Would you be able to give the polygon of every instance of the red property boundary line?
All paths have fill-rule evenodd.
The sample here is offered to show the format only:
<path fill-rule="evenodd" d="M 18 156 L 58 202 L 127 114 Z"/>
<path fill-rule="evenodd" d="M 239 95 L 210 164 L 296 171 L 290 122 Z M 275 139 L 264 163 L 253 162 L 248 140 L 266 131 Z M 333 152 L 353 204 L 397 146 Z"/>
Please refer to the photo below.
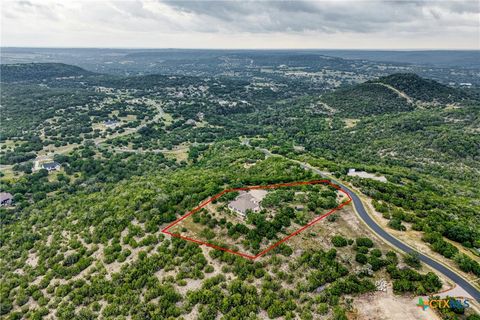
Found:
<path fill-rule="evenodd" d="M 339 186 L 332 183 L 328 180 L 314 180 L 310 181 L 299 181 L 295 182 L 274 184 L 262 186 L 254 186 L 228 189 L 223 191 L 203 202 L 198 206 L 183 216 L 173 222 L 163 229 L 162 233 L 168 234 L 172 236 L 203 245 L 244 257 L 253 260 L 263 255 L 304 230 L 310 227 L 319 221 L 330 215 L 344 206 L 350 203 L 352 199 L 348 193 L 342 190 Z M 326 184 L 331 186 L 343 193 L 348 197 L 348 200 L 344 202 L 335 208 L 324 214 L 315 218 L 307 224 L 265 249 L 256 255 L 251 255 L 225 248 L 206 242 L 183 236 L 177 233 L 172 233 L 167 230 L 200 210 L 208 204 L 225 194 L 230 192 L 254 190 L 255 189 L 273 189 L 281 187 L 287 187 L 303 185 L 314 185 L 316 184 Z"/>

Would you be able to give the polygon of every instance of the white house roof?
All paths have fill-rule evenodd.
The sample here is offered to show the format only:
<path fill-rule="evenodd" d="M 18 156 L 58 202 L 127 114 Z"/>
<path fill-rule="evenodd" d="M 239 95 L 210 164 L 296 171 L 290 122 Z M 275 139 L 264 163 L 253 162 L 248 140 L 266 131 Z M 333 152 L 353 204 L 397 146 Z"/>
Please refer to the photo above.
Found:
<path fill-rule="evenodd" d="M 261 189 L 252 189 L 247 192 L 243 191 L 240 192 L 239 196 L 234 200 L 229 203 L 229 207 L 232 209 L 245 214 L 247 210 L 257 211 L 261 208 L 260 203 L 269 191 Z"/>
<path fill-rule="evenodd" d="M 242 193 L 233 201 L 229 203 L 229 207 L 245 214 L 247 210 L 254 210 L 259 208 L 259 205 L 253 201 L 251 201 L 256 199 L 250 194 L 248 193 Z"/>
<path fill-rule="evenodd" d="M 12 194 L 5 192 L 1 192 L 0 195 L 0 202 L 2 202 L 13 199 L 13 198 Z"/>
<path fill-rule="evenodd" d="M 46 163 L 42 164 L 42 166 L 43 168 L 48 170 L 49 169 L 54 169 L 59 166 L 61 165 L 57 162 L 48 162 L 50 163 Z"/>

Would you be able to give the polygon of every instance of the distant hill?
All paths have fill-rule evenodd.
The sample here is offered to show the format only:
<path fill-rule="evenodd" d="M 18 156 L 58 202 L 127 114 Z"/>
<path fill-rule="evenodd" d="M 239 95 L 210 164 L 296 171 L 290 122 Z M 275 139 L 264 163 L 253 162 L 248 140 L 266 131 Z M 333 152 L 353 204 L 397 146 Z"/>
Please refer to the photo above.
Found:
<path fill-rule="evenodd" d="M 365 83 L 357 85 L 339 89 L 331 93 L 322 96 L 320 100 L 339 112 L 342 112 L 344 117 L 354 117 L 388 113 L 413 110 L 414 106 L 408 103 L 406 99 L 402 98 L 398 94 L 384 86 L 373 83 Z"/>
<path fill-rule="evenodd" d="M 93 75 L 95 74 L 76 66 L 59 63 L 29 63 L 25 64 L 4 64 L 0 65 L 0 78 L 2 82 L 11 82 L 34 81 L 57 78 L 70 77 L 76 77 Z"/>
<path fill-rule="evenodd" d="M 462 91 L 439 83 L 433 80 L 423 78 L 413 73 L 401 73 L 397 74 L 394 74 L 368 82 L 375 83 L 381 83 L 389 85 L 402 92 L 414 99 L 425 102 L 433 102 L 448 103 L 457 102 L 466 98 L 466 94 Z"/>
<path fill-rule="evenodd" d="M 443 104 L 461 101 L 469 97 L 464 91 L 446 86 L 430 79 L 425 79 L 415 74 L 395 74 L 369 81 L 356 85 L 339 89 L 331 93 L 326 94 L 321 97 L 321 101 L 337 111 L 344 113 L 344 117 L 355 117 L 407 111 L 415 110 L 417 103 L 436 103 Z"/>
<path fill-rule="evenodd" d="M 357 59 L 382 62 L 405 63 L 419 65 L 428 65 L 440 67 L 456 67 L 473 68 L 477 69 L 480 68 L 480 50 L 433 50 L 411 51 L 396 51 L 374 50 L 318 50 L 321 54 L 348 59 Z"/>

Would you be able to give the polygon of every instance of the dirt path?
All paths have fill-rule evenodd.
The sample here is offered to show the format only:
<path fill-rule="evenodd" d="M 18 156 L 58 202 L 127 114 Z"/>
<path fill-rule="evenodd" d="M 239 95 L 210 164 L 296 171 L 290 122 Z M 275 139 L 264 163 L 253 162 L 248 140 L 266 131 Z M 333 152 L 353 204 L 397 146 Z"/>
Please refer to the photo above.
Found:
<path fill-rule="evenodd" d="M 381 85 L 393 91 L 401 97 L 406 99 L 408 103 L 413 104 L 415 104 L 415 101 L 409 96 L 405 93 L 395 88 L 394 87 L 387 84 L 381 83 L 374 83 L 380 85 Z"/>

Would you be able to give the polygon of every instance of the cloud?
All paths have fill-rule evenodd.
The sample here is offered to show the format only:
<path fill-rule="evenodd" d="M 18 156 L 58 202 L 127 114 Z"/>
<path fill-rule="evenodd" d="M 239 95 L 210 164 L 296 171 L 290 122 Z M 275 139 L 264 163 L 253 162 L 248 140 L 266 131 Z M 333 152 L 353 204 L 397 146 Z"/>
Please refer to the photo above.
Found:
<path fill-rule="evenodd" d="M 187 13 L 196 17 L 199 26 L 206 22 L 217 27 L 216 31 L 250 32 L 255 33 L 282 32 L 292 33 L 297 32 L 352 32 L 365 33 L 391 29 L 395 31 L 416 31 L 408 26 L 421 24 L 424 29 L 438 28 L 438 21 L 450 15 L 457 15 L 457 20 L 449 26 L 462 25 L 467 22 L 471 25 L 478 19 L 479 5 L 473 5 L 475 1 L 424 1 L 418 2 L 398 1 L 296 1 L 165 1 L 164 3 L 181 12 Z"/>
<path fill-rule="evenodd" d="M 53 0 L 2 1 L 2 45 L 99 46 L 184 47 L 252 47 L 261 46 L 290 47 L 305 43 L 304 47 L 330 47 L 334 45 L 342 47 L 393 47 L 407 44 L 409 48 L 425 46 L 455 48 L 478 48 L 480 6 L 477 1 L 383 1 L 379 0 L 357 1 L 281 1 L 253 1 L 247 0 L 209 1 L 132 0 L 126 1 L 100 0 L 69 1 Z"/>
<path fill-rule="evenodd" d="M 27 13 L 28 14 L 36 15 L 47 19 L 54 20 L 58 20 L 58 17 L 56 13 L 55 6 L 60 6 L 62 4 L 57 4 L 54 6 L 45 5 L 40 2 L 23 0 L 16 2 L 17 6 L 17 10 L 5 10 L 5 14 L 9 17 L 19 17 L 23 14 Z M 2 4 L 2 9 L 10 8 L 10 4 L 15 4 L 15 2 L 6 2 Z"/>

